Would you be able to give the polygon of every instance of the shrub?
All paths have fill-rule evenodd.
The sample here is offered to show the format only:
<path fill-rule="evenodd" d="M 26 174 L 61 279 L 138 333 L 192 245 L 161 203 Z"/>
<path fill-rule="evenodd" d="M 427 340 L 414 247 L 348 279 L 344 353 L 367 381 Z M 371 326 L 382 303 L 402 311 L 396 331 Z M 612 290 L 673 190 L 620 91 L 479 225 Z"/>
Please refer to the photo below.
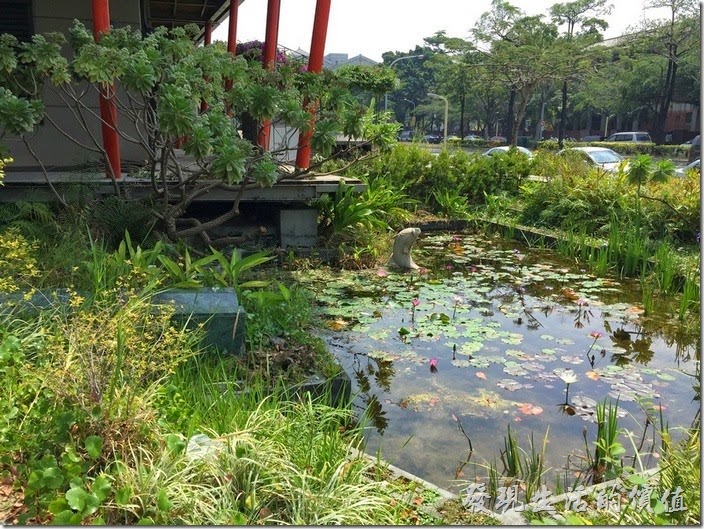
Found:
<path fill-rule="evenodd" d="M 662 183 L 649 183 L 642 192 L 644 199 L 641 203 L 644 215 L 650 228 L 652 236 L 658 238 L 671 238 L 686 244 L 695 243 L 697 235 L 700 231 L 700 190 L 701 184 L 699 171 L 693 171 L 681 178 L 673 177 Z"/>
<path fill-rule="evenodd" d="M 39 273 L 37 266 L 37 245 L 31 242 L 19 233 L 18 229 L 10 229 L 0 234 L 0 269 L 2 273 L 0 277 L 0 293 L 11 293 L 30 286 L 32 281 L 38 277 Z"/>
<path fill-rule="evenodd" d="M 627 198 L 632 195 L 632 190 L 625 179 L 620 177 L 604 177 L 603 172 L 592 169 L 585 174 L 560 174 L 546 182 L 524 186 L 523 201 L 524 206 L 520 219 L 523 223 L 553 228 L 579 226 L 587 232 L 595 235 L 607 233 L 611 217 L 624 218 L 631 214 L 632 202 Z"/>

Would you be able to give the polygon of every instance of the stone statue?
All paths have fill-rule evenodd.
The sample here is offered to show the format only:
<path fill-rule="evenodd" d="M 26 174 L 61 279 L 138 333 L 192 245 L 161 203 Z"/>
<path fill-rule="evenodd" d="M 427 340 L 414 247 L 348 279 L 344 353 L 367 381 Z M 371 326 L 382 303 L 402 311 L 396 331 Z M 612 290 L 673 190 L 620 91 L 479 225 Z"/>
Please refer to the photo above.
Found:
<path fill-rule="evenodd" d="M 393 248 L 393 253 L 389 261 L 389 266 L 404 269 L 418 269 L 419 266 L 415 264 L 411 256 L 411 247 L 422 231 L 418 228 L 407 228 L 402 230 L 395 236 Z"/>

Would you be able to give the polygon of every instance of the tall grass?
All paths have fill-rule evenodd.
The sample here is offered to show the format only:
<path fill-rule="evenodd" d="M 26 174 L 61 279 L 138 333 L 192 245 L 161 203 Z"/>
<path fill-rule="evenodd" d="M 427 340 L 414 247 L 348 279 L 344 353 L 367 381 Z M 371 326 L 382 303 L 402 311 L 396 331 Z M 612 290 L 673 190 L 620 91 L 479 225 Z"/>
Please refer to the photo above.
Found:
<path fill-rule="evenodd" d="M 597 403 L 596 411 L 597 431 L 595 445 L 596 445 L 594 457 L 592 461 L 592 469 L 593 481 L 596 483 L 602 482 L 604 478 L 609 479 L 616 477 L 621 473 L 621 457 L 625 452 L 625 448 L 617 441 L 618 431 L 618 401 L 615 403 L 604 401 Z"/>
<path fill-rule="evenodd" d="M 534 443 L 533 433 L 531 433 L 528 453 L 519 446 L 515 433 L 511 429 L 509 423 L 507 433 L 504 439 L 504 449 L 500 454 L 500 458 L 504 467 L 504 473 L 507 477 L 517 479 L 523 482 L 525 487 L 525 500 L 529 502 L 535 492 L 543 483 L 543 477 L 546 471 L 544 468 L 545 452 L 548 440 L 549 427 L 544 437 L 542 446 L 539 450 Z M 491 472 L 495 472 L 495 465 L 490 467 L 490 483 L 497 478 L 492 476 Z"/>

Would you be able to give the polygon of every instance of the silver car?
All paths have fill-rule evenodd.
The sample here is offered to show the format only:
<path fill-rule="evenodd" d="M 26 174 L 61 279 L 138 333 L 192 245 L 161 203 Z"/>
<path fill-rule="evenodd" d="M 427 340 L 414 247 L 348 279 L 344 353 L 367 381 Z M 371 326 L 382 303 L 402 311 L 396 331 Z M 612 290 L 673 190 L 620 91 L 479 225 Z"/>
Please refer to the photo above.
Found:
<path fill-rule="evenodd" d="M 596 167 L 599 167 L 605 171 L 610 172 L 616 172 L 624 160 L 622 156 L 610 149 L 601 147 L 574 147 L 561 150 L 558 154 L 572 153 L 576 153 L 588 163 Z"/>

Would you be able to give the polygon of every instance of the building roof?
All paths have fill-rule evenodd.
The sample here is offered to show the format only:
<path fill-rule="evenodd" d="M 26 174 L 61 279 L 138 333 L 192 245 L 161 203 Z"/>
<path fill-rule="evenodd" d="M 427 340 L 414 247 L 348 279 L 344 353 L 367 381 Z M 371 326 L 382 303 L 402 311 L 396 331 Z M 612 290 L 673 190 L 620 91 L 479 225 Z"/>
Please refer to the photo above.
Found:
<path fill-rule="evenodd" d="M 144 21 L 146 30 L 161 26 L 172 28 L 194 23 L 200 27 L 202 32 L 207 21 L 211 21 L 215 27 L 229 14 L 230 0 L 141 0 Z M 245 0 L 236 0 L 241 4 Z"/>

